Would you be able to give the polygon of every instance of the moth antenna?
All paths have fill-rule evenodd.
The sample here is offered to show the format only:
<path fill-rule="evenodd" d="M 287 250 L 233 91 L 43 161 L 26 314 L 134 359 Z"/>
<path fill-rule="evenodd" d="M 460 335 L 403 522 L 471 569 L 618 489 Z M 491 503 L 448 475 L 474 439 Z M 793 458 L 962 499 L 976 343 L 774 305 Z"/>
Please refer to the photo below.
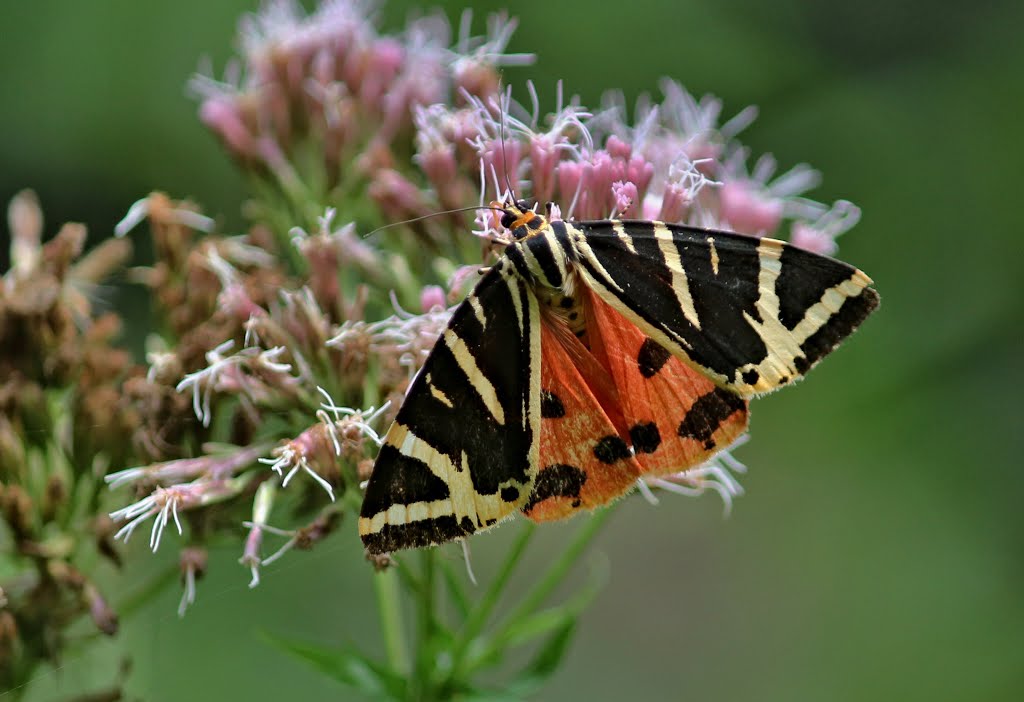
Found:
<path fill-rule="evenodd" d="M 492 163 L 490 166 L 490 173 L 495 189 L 496 197 L 500 191 L 500 181 L 497 174 L 496 166 Z M 510 196 L 511 196 L 511 191 L 504 191 Z"/>
<path fill-rule="evenodd" d="M 507 91 L 502 91 L 503 100 L 499 98 L 499 133 L 500 145 L 502 153 L 503 169 L 505 177 L 507 190 L 512 201 L 515 202 L 515 192 L 510 178 L 507 161 L 504 137 L 505 129 L 505 113 L 511 99 L 511 86 L 508 86 Z"/>
<path fill-rule="evenodd" d="M 367 233 L 361 238 L 365 239 L 382 230 L 396 226 L 409 224 L 435 217 L 449 214 L 472 211 L 483 209 L 504 212 L 499 208 L 493 207 L 481 204 L 481 205 L 459 208 L 436 212 L 401 221 L 393 222 L 383 225 Z"/>

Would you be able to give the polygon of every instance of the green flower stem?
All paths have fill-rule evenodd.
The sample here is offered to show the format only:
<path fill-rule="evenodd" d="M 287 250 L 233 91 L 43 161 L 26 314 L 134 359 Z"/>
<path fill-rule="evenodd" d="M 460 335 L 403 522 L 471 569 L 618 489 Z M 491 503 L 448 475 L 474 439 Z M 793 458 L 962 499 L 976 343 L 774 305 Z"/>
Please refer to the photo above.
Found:
<path fill-rule="evenodd" d="M 499 631 L 507 627 L 508 623 L 516 621 L 531 614 L 551 593 L 555 589 L 578 559 L 590 542 L 613 512 L 612 509 L 605 508 L 595 511 L 578 531 L 563 555 L 505 619 Z"/>
<path fill-rule="evenodd" d="M 395 671 L 404 674 L 410 670 L 408 653 L 405 646 L 397 576 L 393 569 L 389 568 L 375 574 L 374 582 L 386 651 L 391 668 Z"/>
<path fill-rule="evenodd" d="M 435 574 L 436 548 L 427 548 L 420 551 L 419 558 L 422 567 L 421 588 L 416 594 L 417 620 L 417 629 L 416 658 L 414 674 L 410 682 L 411 694 L 410 699 L 433 699 L 431 680 L 436 656 L 435 645 L 436 622 L 435 615 Z"/>
<path fill-rule="evenodd" d="M 461 635 L 453 649 L 453 676 L 458 679 L 466 653 L 488 619 L 514 570 L 531 539 L 536 525 L 531 522 L 524 525 L 518 538 L 510 550 L 501 568 L 476 608 L 471 611 L 462 628 Z"/>
<path fill-rule="evenodd" d="M 456 608 L 459 619 L 463 620 L 469 616 L 471 609 L 471 605 L 463 589 L 462 584 L 458 579 L 451 565 L 447 562 L 441 561 L 440 566 L 445 585 L 445 588 L 449 595 L 452 605 Z"/>

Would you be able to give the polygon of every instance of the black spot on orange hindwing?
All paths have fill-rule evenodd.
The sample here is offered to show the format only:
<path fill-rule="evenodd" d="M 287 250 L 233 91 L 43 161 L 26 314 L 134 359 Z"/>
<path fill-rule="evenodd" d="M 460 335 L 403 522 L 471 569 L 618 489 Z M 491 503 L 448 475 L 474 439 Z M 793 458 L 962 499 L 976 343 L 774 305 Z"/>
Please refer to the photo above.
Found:
<path fill-rule="evenodd" d="M 551 391 L 546 390 L 542 390 L 541 397 L 541 417 L 547 419 L 560 418 L 565 416 L 565 409 L 559 397 Z"/>
<path fill-rule="evenodd" d="M 646 423 L 638 423 L 629 429 L 629 434 L 635 453 L 653 453 L 661 444 L 661 435 L 655 422 L 648 422 Z"/>
<path fill-rule="evenodd" d="M 626 444 L 619 436 L 613 435 L 609 435 L 600 439 L 594 447 L 593 451 L 596 458 L 603 463 L 610 464 L 622 459 L 630 458 L 632 454 Z"/>
<path fill-rule="evenodd" d="M 580 493 L 587 480 L 587 475 L 584 471 L 577 467 L 565 464 L 553 464 L 544 467 L 538 473 L 533 492 L 529 503 L 524 507 L 524 511 L 528 512 L 538 503 L 554 497 L 569 497 L 579 499 Z"/>
<path fill-rule="evenodd" d="M 711 392 L 704 395 L 696 400 L 678 427 L 678 435 L 685 438 L 691 438 L 704 442 L 706 448 L 710 449 L 714 447 L 712 436 L 719 426 L 735 412 L 746 409 L 746 402 L 736 394 L 720 388 L 716 388 Z"/>
<path fill-rule="evenodd" d="M 671 356 L 671 354 L 667 349 L 648 337 L 643 343 L 637 356 L 637 364 L 641 374 L 646 378 L 650 378 L 658 373 Z"/>

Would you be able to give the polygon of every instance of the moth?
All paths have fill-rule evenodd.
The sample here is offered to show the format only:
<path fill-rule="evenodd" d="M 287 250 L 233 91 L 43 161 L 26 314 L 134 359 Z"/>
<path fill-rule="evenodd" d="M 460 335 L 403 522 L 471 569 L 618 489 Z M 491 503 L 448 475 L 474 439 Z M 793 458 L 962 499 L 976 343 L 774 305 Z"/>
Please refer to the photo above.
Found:
<path fill-rule="evenodd" d="M 539 522 L 561 519 L 604 505 L 633 489 L 638 479 L 674 473 L 699 464 L 734 441 L 747 428 L 749 399 L 797 380 L 855 330 L 879 303 L 870 278 L 853 266 L 776 240 L 652 221 L 564 221 L 541 214 L 527 202 L 510 200 L 495 205 L 513 240 L 456 311 L 414 381 L 382 445 L 366 489 L 358 526 L 364 545 L 373 554 L 444 543 L 487 529 L 518 511 Z"/>

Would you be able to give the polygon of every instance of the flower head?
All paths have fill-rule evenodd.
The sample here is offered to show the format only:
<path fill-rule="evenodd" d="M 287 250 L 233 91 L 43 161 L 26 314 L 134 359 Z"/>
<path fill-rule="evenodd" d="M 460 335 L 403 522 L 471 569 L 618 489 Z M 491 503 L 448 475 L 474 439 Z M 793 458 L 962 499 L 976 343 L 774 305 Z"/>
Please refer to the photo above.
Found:
<path fill-rule="evenodd" d="M 485 37 L 471 36 L 471 13 L 465 13 L 454 46 L 449 22 L 439 12 L 412 19 L 400 34 L 382 34 L 376 24 L 376 3 L 365 0 L 333 0 L 307 15 L 296 0 L 272 0 L 258 12 L 244 18 L 240 26 L 242 56 L 230 66 L 224 81 L 202 74 L 192 80 L 192 92 L 200 99 L 199 116 L 241 163 L 272 175 L 283 187 L 297 194 L 302 188 L 299 173 L 288 167 L 288 156 L 307 139 L 320 143 L 326 181 L 335 184 L 345 181 L 343 153 L 367 163 L 377 162 L 366 158 L 372 148 L 385 148 L 409 129 L 416 110 L 446 100 L 460 91 L 487 97 L 497 92 L 499 67 L 532 62 L 532 55 L 505 53 L 516 22 L 503 14 L 489 17 Z"/>
<path fill-rule="evenodd" d="M 244 486 L 244 481 L 228 479 L 226 480 L 200 480 L 157 488 L 144 498 L 133 504 L 110 513 L 110 518 L 116 522 L 126 522 L 113 538 L 127 542 L 136 528 L 150 519 L 155 519 L 151 528 L 149 546 L 154 552 L 158 549 L 165 528 L 172 519 L 179 535 L 184 533 L 178 513 L 228 499 L 238 494 Z"/>

